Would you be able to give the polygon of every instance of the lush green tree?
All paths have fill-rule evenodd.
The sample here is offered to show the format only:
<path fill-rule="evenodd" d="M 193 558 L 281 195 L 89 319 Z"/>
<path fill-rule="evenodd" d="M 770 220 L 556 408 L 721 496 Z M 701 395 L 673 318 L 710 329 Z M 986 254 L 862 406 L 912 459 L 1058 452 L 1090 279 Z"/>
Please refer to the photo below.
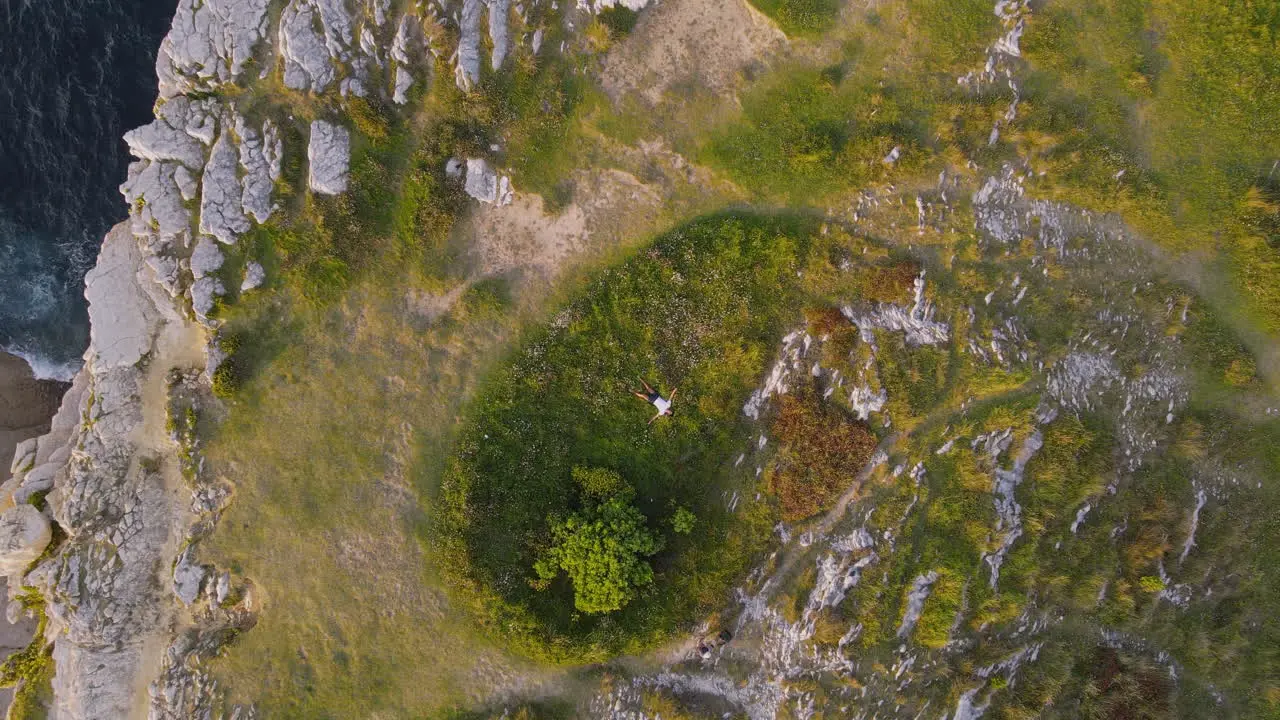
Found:
<path fill-rule="evenodd" d="M 662 545 L 662 539 L 646 528 L 644 515 L 621 497 L 613 497 L 555 524 L 552 529 L 554 539 L 552 547 L 539 558 L 534 567 L 544 586 L 556 577 L 562 570 L 567 573 L 574 587 L 575 608 L 586 613 L 606 613 L 621 609 L 633 598 L 637 590 L 653 582 L 653 570 L 645 559 L 659 551 Z"/>

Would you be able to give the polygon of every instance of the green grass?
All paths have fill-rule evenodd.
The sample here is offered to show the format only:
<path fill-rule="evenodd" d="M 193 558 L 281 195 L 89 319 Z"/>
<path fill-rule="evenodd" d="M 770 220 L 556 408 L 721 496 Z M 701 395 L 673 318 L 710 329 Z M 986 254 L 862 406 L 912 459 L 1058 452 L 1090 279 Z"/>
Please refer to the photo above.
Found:
<path fill-rule="evenodd" d="M 902 170 L 919 169 L 927 134 L 927 120 L 911 89 L 894 86 L 880 87 L 871 79 L 851 73 L 852 68 L 835 67 L 824 70 L 803 69 L 777 75 L 743 97 L 743 119 L 714 134 L 706 150 L 707 159 L 720 167 L 737 182 L 760 195 L 789 202 L 814 202 L 839 191 L 858 187 L 887 176 L 891 169 L 882 161 L 895 146 L 901 148 L 898 164 Z"/>
<path fill-rule="evenodd" d="M 752 4 L 763 13 L 773 19 L 786 34 L 804 37 L 811 37 L 820 35 L 834 25 L 841 6 L 840 0 L 752 0 Z"/>
<path fill-rule="evenodd" d="M 1023 132 L 1019 139 L 1046 174 L 1042 191 L 1088 206 L 1117 211 L 1153 240 L 1175 251 L 1202 250 L 1217 253 L 1217 267 L 1229 276 L 1249 314 L 1273 333 L 1280 328 L 1280 291 L 1272 280 L 1277 262 L 1255 205 L 1250 207 L 1251 192 L 1265 189 L 1280 147 L 1280 88 L 1273 80 L 1280 72 L 1280 55 L 1275 50 L 1275 38 L 1280 29 L 1280 11 L 1274 3 L 1237 0 L 1209 5 L 1171 0 L 1108 0 L 1086 4 L 1051 3 L 1033 15 L 1022 45 L 1031 69 L 1024 83 L 1024 109 L 1016 125 Z"/>

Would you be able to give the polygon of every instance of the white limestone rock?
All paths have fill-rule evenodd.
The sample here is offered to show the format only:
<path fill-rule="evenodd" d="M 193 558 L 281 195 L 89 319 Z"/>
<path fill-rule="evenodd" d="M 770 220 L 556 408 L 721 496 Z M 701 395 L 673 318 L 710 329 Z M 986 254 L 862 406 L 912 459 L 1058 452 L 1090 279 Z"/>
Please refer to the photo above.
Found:
<path fill-rule="evenodd" d="M 393 95 L 393 102 L 399 105 L 404 105 L 408 102 L 407 92 L 411 87 L 413 83 L 413 78 L 411 72 L 405 67 L 401 65 L 397 65 L 395 69 L 395 83 Z"/>
<path fill-rule="evenodd" d="M 262 135 L 245 124 L 243 118 L 236 117 L 236 133 L 241 139 L 239 150 L 239 162 L 244 171 L 241 203 L 244 211 L 251 214 L 258 223 L 266 223 L 274 210 L 271 199 L 274 183 L 280 172 L 280 141 L 273 125 L 270 121 L 265 122 Z"/>
<path fill-rule="evenodd" d="M 174 567 L 173 580 L 174 593 L 185 605 L 189 606 L 197 600 L 201 591 L 207 572 L 204 567 L 195 563 L 192 558 L 192 550 L 189 546 L 179 558 Z"/>
<path fill-rule="evenodd" d="M 497 174 L 483 158 L 469 158 L 466 165 L 465 191 L 472 197 L 482 202 L 497 205 L 509 205 L 514 198 L 514 193 L 509 177 Z"/>
<path fill-rule="evenodd" d="M 387 17 L 391 4 L 391 0 L 366 0 L 366 3 L 374 19 L 374 23 L 380 28 L 386 24 Z"/>
<path fill-rule="evenodd" d="M 458 87 L 465 91 L 469 91 L 479 82 L 481 57 L 480 52 L 480 18 L 484 5 L 484 0 L 463 0 L 460 22 L 460 34 L 458 47 L 456 52 L 455 81 Z"/>
<path fill-rule="evenodd" d="M 278 44 L 284 68 L 283 79 L 287 87 L 298 90 L 310 90 L 317 93 L 323 92 L 337 77 L 323 38 L 314 28 L 319 14 L 307 0 L 293 0 L 283 9 L 278 32 Z"/>
<path fill-rule="evenodd" d="M 412 56 L 422 45 L 421 27 L 413 16 L 406 14 L 400 19 L 390 53 L 391 58 L 395 61 L 395 70 L 393 96 L 394 103 L 403 105 L 407 103 L 407 92 L 414 82 L 413 74 L 408 66 L 412 63 Z"/>
<path fill-rule="evenodd" d="M 509 24 L 510 0 L 489 0 L 488 27 L 490 39 L 492 43 L 491 60 L 491 68 L 496 71 L 501 68 L 510 49 Z"/>
<path fill-rule="evenodd" d="M 411 63 L 410 51 L 418 41 L 418 33 L 415 19 L 410 14 L 405 14 L 400 18 L 390 53 L 393 60 L 406 65 Z"/>
<path fill-rule="evenodd" d="M 13 495 L 14 502 L 18 504 L 25 504 L 33 494 L 49 490 L 53 487 L 55 474 L 62 466 L 63 462 L 49 462 L 34 468 L 23 476 L 20 484 Z"/>
<path fill-rule="evenodd" d="M 373 31 L 368 26 L 361 28 L 360 41 L 360 48 L 362 53 L 380 67 L 384 65 L 384 61 L 379 48 L 377 39 Z"/>
<path fill-rule="evenodd" d="M 151 346 L 159 321 L 159 314 L 150 300 L 138 287 L 136 271 L 141 263 L 140 253 L 126 226 L 121 223 L 106 235 L 96 266 L 87 273 L 85 294 L 90 320 L 91 368 L 96 373 L 136 364 Z"/>
<path fill-rule="evenodd" d="M 204 163 L 205 149 L 198 137 L 188 132 L 187 128 L 189 124 L 198 131 L 208 119 L 202 108 L 183 96 L 164 103 L 160 108 L 152 122 L 124 133 L 124 139 L 132 154 L 137 158 L 155 161 L 168 160 L 176 161 L 195 171 L 199 171 Z"/>
<path fill-rule="evenodd" d="M 254 47 L 266 34 L 268 0 L 180 0 L 168 34 L 161 43 L 156 63 L 161 98 L 173 97 L 199 90 L 208 90 L 237 78 L 252 55 Z"/>
<path fill-rule="evenodd" d="M 15 448 L 13 457 L 10 468 L 10 473 L 16 475 L 22 472 L 35 462 L 37 446 L 37 438 L 28 438 L 18 443 Z"/>
<path fill-rule="evenodd" d="M 216 241 L 210 237 L 202 235 L 198 240 L 189 260 L 190 269 L 194 278 L 198 279 L 211 274 L 220 269 L 224 261 L 224 257 Z"/>
<path fill-rule="evenodd" d="M 157 232 L 163 237 L 170 237 L 185 233 L 190 229 L 191 220 L 176 181 L 176 172 L 180 165 L 165 161 L 142 160 L 130 164 L 126 181 L 119 187 L 130 206 L 133 234 L 143 238 Z"/>
<path fill-rule="evenodd" d="M 209 276 L 205 276 L 194 281 L 190 289 L 190 296 L 193 311 L 199 319 L 205 319 L 214 307 L 215 297 L 225 294 L 225 288 L 218 279 Z"/>
<path fill-rule="evenodd" d="M 331 58 L 343 62 L 348 61 L 350 57 L 349 49 L 353 42 L 352 18 L 344 0 L 311 0 L 319 12 L 325 44 Z"/>
<path fill-rule="evenodd" d="M 230 594 L 230 574 L 225 571 L 218 576 L 215 586 L 214 597 L 216 602 L 220 604 L 226 601 Z"/>
<path fill-rule="evenodd" d="M 870 414 L 874 412 L 880 412 L 883 408 L 887 401 L 887 394 L 884 388 L 874 391 L 867 385 L 858 385 L 851 391 L 849 399 L 851 409 L 855 412 L 858 419 L 864 421 L 868 419 Z"/>
<path fill-rule="evenodd" d="M 262 265 L 253 261 L 246 263 L 244 277 L 240 287 L 241 292 L 247 291 L 258 288 L 265 282 L 266 276 L 265 270 Z"/>
<path fill-rule="evenodd" d="M 197 196 L 199 187 L 195 176 L 184 166 L 180 165 L 175 168 L 173 178 L 181 196 L 184 201 L 188 201 L 192 200 Z"/>
<path fill-rule="evenodd" d="M 322 120 L 312 121 L 308 153 L 309 168 L 308 183 L 311 190 L 319 193 L 333 195 L 345 192 L 347 188 L 350 145 L 350 133 L 346 128 Z"/>
<path fill-rule="evenodd" d="M 181 268 L 177 259 L 165 254 L 152 254 L 145 257 L 144 261 L 153 274 L 155 282 L 165 289 L 171 299 L 181 293 Z"/>
<path fill-rule="evenodd" d="M 250 229 L 251 225 L 245 216 L 242 203 L 243 191 L 237 176 L 238 161 L 234 143 L 224 124 L 224 129 L 214 145 L 205 167 L 202 183 L 199 230 L 226 244 L 234 244 L 237 235 Z"/>
<path fill-rule="evenodd" d="M 0 574 L 9 577 L 19 576 L 40 555 L 51 540 L 52 535 L 50 522 L 42 513 L 33 506 L 24 502 L 13 506 L 0 514 Z"/>

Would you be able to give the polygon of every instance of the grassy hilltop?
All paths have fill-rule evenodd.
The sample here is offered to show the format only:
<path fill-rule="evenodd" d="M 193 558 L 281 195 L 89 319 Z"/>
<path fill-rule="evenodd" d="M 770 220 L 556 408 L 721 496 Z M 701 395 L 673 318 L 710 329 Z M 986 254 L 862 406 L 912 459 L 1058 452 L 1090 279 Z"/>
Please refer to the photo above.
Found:
<path fill-rule="evenodd" d="M 984 68 L 989 47 L 1012 29 L 986 1 L 901 0 L 864 4 L 784 0 L 741 10 L 784 39 L 763 46 L 755 63 L 718 74 L 713 56 L 675 79 L 654 68 L 638 82 L 664 83 L 657 99 L 612 91 L 616 64 L 681 27 L 681 3 L 581 18 L 535 57 L 525 46 L 470 94 L 456 89 L 444 58 L 403 108 L 352 98 L 345 115 L 353 136 L 351 191 L 334 199 L 307 195 L 300 133 L 316 110 L 269 74 L 240 98 L 250 114 L 274 118 L 285 132 L 285 212 L 244 238 L 223 269 L 229 281 L 249 259 L 267 267 L 268 286 L 217 308 L 229 361 L 216 379 L 226 417 L 199 425 L 206 459 L 236 492 L 207 548 L 213 561 L 250 580 L 263 599 L 259 620 L 214 665 L 232 700 L 256 702 L 265 717 L 582 716 L 603 696 L 669 717 L 719 717 L 780 698 L 778 715 L 845 717 L 863 697 L 940 714 L 968 696 L 992 717 L 1267 717 L 1280 713 L 1277 533 L 1280 421 L 1272 411 L 1280 320 L 1280 51 L 1280 5 L 1268 1 L 1112 0 L 1037 3 L 1025 17 L 1010 75 L 971 85 L 956 80 Z M 556 525 L 600 504 L 574 469 L 614 472 L 659 549 L 640 559 L 653 573 L 616 612 L 581 612 L 567 576 L 541 580 L 535 566 L 556 540 Z M 509 173 L 520 197 L 509 209 L 478 207 L 444 169 L 450 158 L 484 156 Z M 1030 220 L 999 217 L 1018 237 L 997 243 L 980 191 L 1006 168 L 1021 178 L 1023 200 L 1061 202 Z M 889 305 L 911 311 L 921 276 L 931 319 L 947 327 L 944 341 L 918 343 L 899 330 L 854 322 Z M 1108 384 L 1073 406 L 1055 372 L 1072 355 L 1106 356 Z M 803 345 L 787 388 L 752 419 L 742 409 L 780 360 Z M 646 426 L 652 409 L 630 394 L 643 380 L 678 390 L 675 415 Z M 688 657 L 699 635 L 725 626 L 742 630 L 712 669 Z M 1182 379 L 1168 413 L 1137 398 L 1166 370 Z M 662 669 L 680 677 L 720 672 L 719 692 L 651 680 Z M 861 419 L 849 392 L 863 385 L 884 404 Z M 839 557 L 855 583 L 834 592 L 826 556 Z M 930 578 L 916 621 L 904 623 L 920 580 Z"/>

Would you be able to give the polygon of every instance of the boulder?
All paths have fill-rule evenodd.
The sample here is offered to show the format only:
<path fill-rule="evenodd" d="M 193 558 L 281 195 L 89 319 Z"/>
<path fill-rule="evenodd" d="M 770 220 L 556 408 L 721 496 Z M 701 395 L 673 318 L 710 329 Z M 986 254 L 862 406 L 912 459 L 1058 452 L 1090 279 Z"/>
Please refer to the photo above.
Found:
<path fill-rule="evenodd" d="M 265 280 L 266 276 L 265 271 L 262 265 L 253 261 L 246 263 L 244 277 L 240 287 L 241 292 L 243 292 L 257 288 L 261 286 Z"/>
<path fill-rule="evenodd" d="M 225 288 L 219 280 L 209 276 L 205 276 L 194 281 L 190 289 L 192 308 L 198 318 L 206 318 L 213 308 L 215 297 L 225 294 Z"/>
<path fill-rule="evenodd" d="M 481 39 L 480 18 L 484 5 L 483 0 L 463 0 L 462 12 L 459 25 L 460 29 L 459 45 L 456 52 L 455 81 L 458 87 L 465 91 L 469 91 L 479 82 L 481 57 L 480 52 Z"/>
<path fill-rule="evenodd" d="M 492 43 L 491 60 L 491 68 L 496 71 L 501 68 L 510 49 L 509 24 L 510 0 L 490 0 L 488 17 L 489 23 L 489 35 Z"/>
<path fill-rule="evenodd" d="M 152 122 L 125 133 L 124 139 L 134 157 L 154 161 L 169 160 L 178 162 L 192 170 L 198 171 L 204 166 L 205 148 L 198 138 L 187 132 L 188 123 L 198 126 L 204 121 L 204 117 L 192 117 L 192 104 L 186 97 L 180 97 L 163 104 Z"/>
<path fill-rule="evenodd" d="M 265 123 L 261 134 L 245 124 L 243 118 L 236 116 L 235 130 L 241 141 L 239 148 L 239 162 L 244 171 L 242 199 L 243 211 L 252 214 L 257 223 L 266 223 L 274 209 L 271 200 L 274 182 L 279 176 L 282 151 L 281 142 L 273 124 L 269 120 Z"/>
<path fill-rule="evenodd" d="M 157 232 L 162 236 L 172 237 L 186 232 L 191 228 L 190 215 L 185 206 L 182 192 L 177 184 L 176 171 L 183 166 L 171 161 L 144 160 L 130 164 L 126 181 L 120 186 L 120 190 L 130 205 L 133 234 L 141 237 L 150 236 Z"/>
<path fill-rule="evenodd" d="M 184 604 L 189 606 L 197 600 L 201 591 L 207 572 L 204 566 L 196 564 L 192 557 L 192 550 L 189 546 L 179 558 L 174 568 L 173 581 L 174 593 Z"/>
<path fill-rule="evenodd" d="M 221 268 L 224 258 L 217 242 L 207 236 L 202 235 L 198 240 L 189 261 L 191 271 L 194 278 L 198 279 L 211 274 Z"/>
<path fill-rule="evenodd" d="M 39 557 L 52 538 L 52 532 L 50 522 L 41 512 L 31 505 L 25 503 L 15 505 L 0 514 L 0 574 L 9 577 L 19 576 L 35 560 Z"/>
<path fill-rule="evenodd" d="M 411 73 L 405 66 L 397 65 L 395 69 L 395 83 L 393 95 L 393 100 L 396 104 L 403 105 L 407 103 L 407 92 L 413 83 L 413 78 Z"/>
<path fill-rule="evenodd" d="M 322 92 L 336 79 L 336 73 L 323 38 L 315 30 L 318 12 L 307 0 L 293 0 L 283 10 L 278 31 L 280 56 L 284 65 L 283 79 L 286 86 L 292 89 Z"/>
<path fill-rule="evenodd" d="M 160 317 L 153 304 L 137 285 L 136 272 L 142 261 L 137 246 L 126 225 L 120 223 L 106 235 L 96 266 L 87 273 L 85 291 L 90 319 L 91 365 L 95 373 L 136 364 L 150 348 Z"/>
<path fill-rule="evenodd" d="M 309 168 L 308 183 L 311 190 L 318 193 L 333 195 L 345 192 L 347 188 L 350 145 L 350 134 L 346 128 L 322 120 L 312 121 L 308 153 Z"/>
<path fill-rule="evenodd" d="M 498 205 L 509 205 L 515 196 L 509 177 L 498 175 L 488 164 L 484 159 L 471 158 L 467 160 L 466 167 L 465 190 L 470 196 L 484 203 Z"/>
<path fill-rule="evenodd" d="M 242 201 L 244 191 L 237 176 L 238 160 L 233 138 L 224 123 L 223 131 L 214 145 L 205 167 L 202 183 L 199 230 L 226 244 L 234 244 L 237 235 L 250 229 L 251 225 L 245 216 Z"/>

